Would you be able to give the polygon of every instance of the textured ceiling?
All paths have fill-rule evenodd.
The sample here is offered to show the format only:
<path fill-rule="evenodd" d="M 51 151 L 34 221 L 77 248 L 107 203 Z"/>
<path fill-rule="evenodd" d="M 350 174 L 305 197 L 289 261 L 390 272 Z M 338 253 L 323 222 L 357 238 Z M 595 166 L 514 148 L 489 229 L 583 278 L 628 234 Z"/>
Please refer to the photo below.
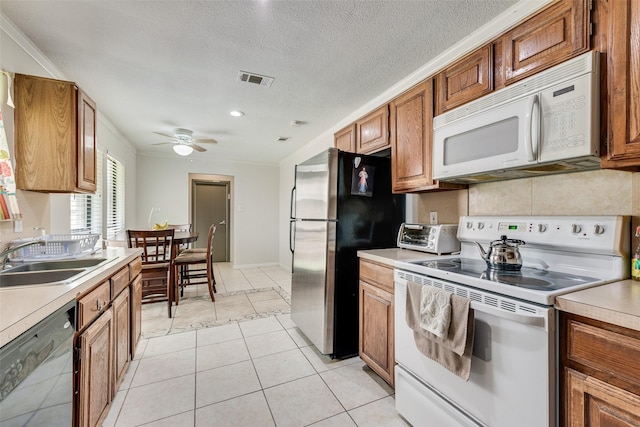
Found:
<path fill-rule="evenodd" d="M 0 9 L 55 65 L 70 80 L 74 81 L 93 98 L 102 114 L 141 152 L 174 155 L 169 145 L 151 146 L 167 139 L 152 132 L 170 133 L 177 127 L 192 129 L 196 138 L 215 138 L 219 144 L 206 146 L 208 152 L 191 154 L 197 156 L 265 162 L 276 162 L 310 141 L 515 3 L 517 0 L 468 0 L 270 1 L 173 1 L 137 0 L 118 1 L 0 0 Z M 275 77 L 271 88 L 240 83 L 237 75 L 241 70 Z M 228 113 L 235 108 L 244 111 L 245 117 L 233 118 Z M 291 127 L 293 120 L 305 122 L 303 126 Z M 277 142 L 278 137 L 292 137 L 288 142 Z"/>

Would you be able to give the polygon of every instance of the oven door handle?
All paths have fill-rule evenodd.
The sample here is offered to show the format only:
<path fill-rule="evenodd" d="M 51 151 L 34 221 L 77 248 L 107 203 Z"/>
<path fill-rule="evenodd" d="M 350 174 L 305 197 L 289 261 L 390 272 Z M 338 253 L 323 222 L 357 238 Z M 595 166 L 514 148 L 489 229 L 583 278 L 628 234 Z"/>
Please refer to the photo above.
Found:
<path fill-rule="evenodd" d="M 548 329 L 548 326 L 545 315 L 515 313 L 503 310 L 473 301 L 471 301 L 470 306 L 474 310 L 510 320 L 515 321 L 519 323 Z"/>

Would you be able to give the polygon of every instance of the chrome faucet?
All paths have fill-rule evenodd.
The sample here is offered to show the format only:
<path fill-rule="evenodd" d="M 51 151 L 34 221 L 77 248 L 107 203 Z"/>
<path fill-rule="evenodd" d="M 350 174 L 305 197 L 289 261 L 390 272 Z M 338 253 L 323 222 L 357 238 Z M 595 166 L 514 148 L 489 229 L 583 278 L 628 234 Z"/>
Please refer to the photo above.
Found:
<path fill-rule="evenodd" d="M 4 251 L 0 252 L 1 270 L 4 270 L 7 264 L 9 254 L 10 254 L 22 248 L 33 245 L 38 244 L 42 246 L 46 245 L 46 241 L 43 239 L 37 239 L 39 240 L 34 240 L 13 246 L 11 242 Z"/>

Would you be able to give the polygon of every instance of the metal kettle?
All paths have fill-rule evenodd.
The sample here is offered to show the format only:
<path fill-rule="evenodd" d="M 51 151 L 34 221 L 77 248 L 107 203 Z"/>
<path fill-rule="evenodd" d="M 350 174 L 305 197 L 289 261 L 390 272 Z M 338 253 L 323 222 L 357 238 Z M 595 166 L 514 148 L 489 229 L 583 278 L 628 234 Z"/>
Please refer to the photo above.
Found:
<path fill-rule="evenodd" d="M 478 242 L 474 242 L 478 247 L 482 257 L 486 262 L 490 269 L 503 270 L 508 270 L 512 271 L 521 269 L 522 265 L 522 259 L 518 247 L 525 244 L 525 241 L 514 239 L 508 239 L 506 235 L 502 235 L 500 240 L 491 241 L 489 251 L 487 253 L 482 246 Z"/>

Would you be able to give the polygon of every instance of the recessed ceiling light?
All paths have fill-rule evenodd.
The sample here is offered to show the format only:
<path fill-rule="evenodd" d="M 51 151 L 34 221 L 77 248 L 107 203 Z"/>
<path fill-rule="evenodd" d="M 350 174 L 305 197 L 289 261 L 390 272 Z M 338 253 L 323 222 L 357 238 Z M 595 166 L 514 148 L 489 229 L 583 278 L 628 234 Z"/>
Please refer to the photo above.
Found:
<path fill-rule="evenodd" d="M 230 116 L 231 115 L 235 117 L 240 117 L 244 115 L 244 112 L 238 110 L 234 110 L 230 112 Z"/>
<path fill-rule="evenodd" d="M 285 142 L 292 138 L 290 137 L 282 136 L 277 139 L 278 142 Z"/>

